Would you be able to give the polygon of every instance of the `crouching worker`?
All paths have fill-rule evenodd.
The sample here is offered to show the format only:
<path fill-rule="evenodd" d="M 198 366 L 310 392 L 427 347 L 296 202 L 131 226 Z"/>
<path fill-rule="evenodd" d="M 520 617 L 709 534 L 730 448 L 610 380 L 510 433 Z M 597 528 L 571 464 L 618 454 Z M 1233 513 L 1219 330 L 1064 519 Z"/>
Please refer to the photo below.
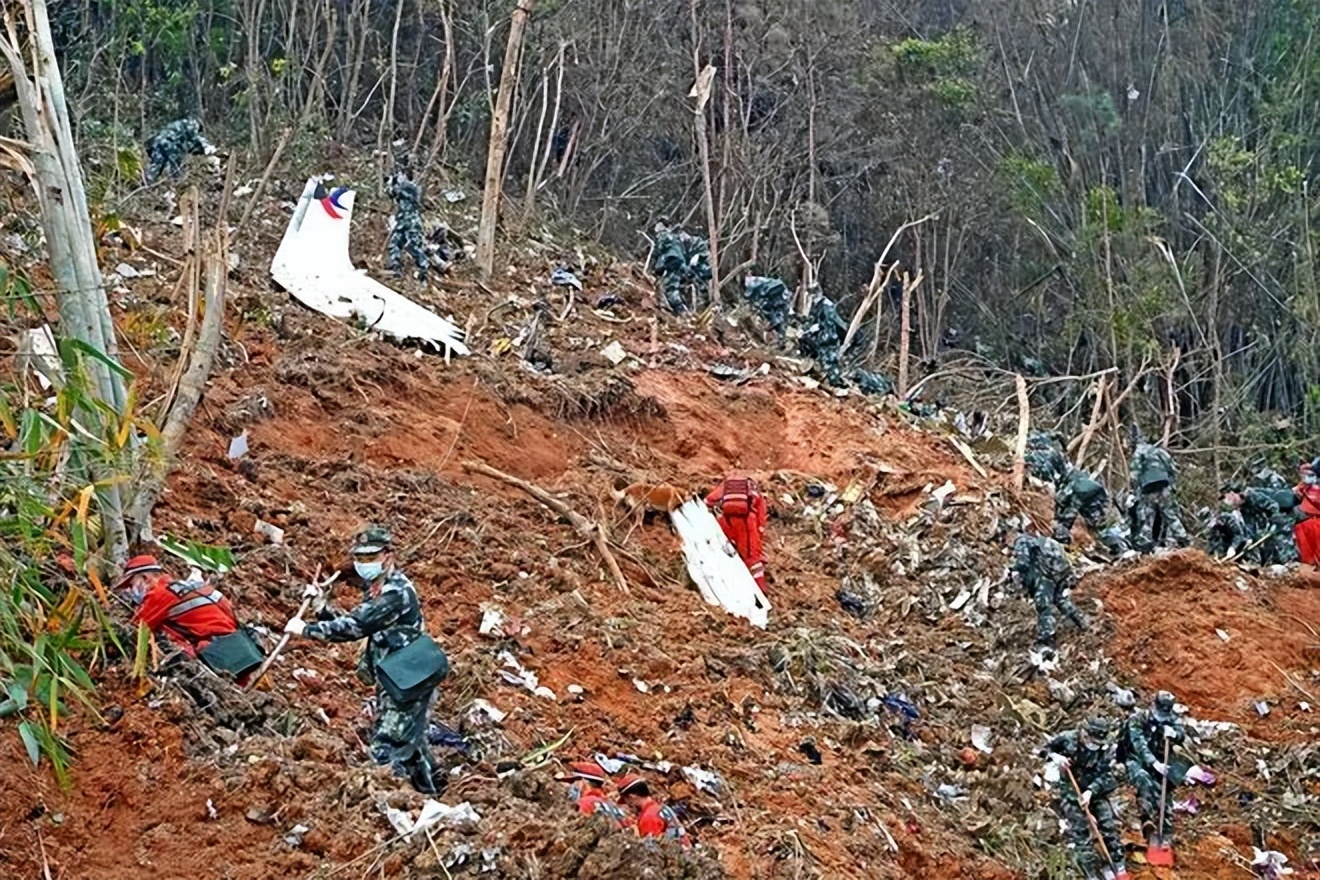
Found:
<path fill-rule="evenodd" d="M 163 635 L 190 658 L 199 659 L 215 672 L 232 676 L 240 686 L 246 685 L 248 676 L 263 660 L 263 653 L 246 630 L 239 627 L 231 603 L 220 591 L 200 580 L 178 581 L 169 576 L 155 557 L 143 555 L 129 559 L 117 587 L 135 608 L 133 621 L 144 625 L 158 637 Z"/>
<path fill-rule="evenodd" d="M 690 845 L 690 839 L 674 810 L 651 797 L 648 783 L 639 776 L 631 775 L 620 780 L 618 787 L 621 803 L 636 812 L 635 824 L 638 835 L 644 838 L 661 838 L 677 841 L 685 846 Z"/>
<path fill-rule="evenodd" d="M 357 535 L 350 549 L 354 570 L 364 586 L 363 602 L 347 614 L 324 608 L 321 621 L 309 623 L 296 616 L 285 625 L 285 633 L 330 643 L 367 640 L 360 670 L 375 686 L 376 710 L 370 752 L 375 763 L 391 766 L 397 776 L 406 777 L 417 791 L 433 795 L 441 790 L 443 780 L 436 780 L 436 765 L 427 737 L 429 714 L 435 698 L 435 688 L 448 673 L 448 660 L 438 644 L 426 633 L 418 594 L 412 582 L 394 565 L 391 534 L 381 527 L 369 527 Z"/>
<path fill-rule="evenodd" d="M 624 811 L 607 797 L 604 787 L 608 774 L 595 762 L 573 762 L 567 774 L 557 777 L 558 781 L 569 782 L 568 793 L 570 799 L 575 802 L 580 813 L 587 815 L 598 815 L 616 824 L 621 824 L 625 818 Z"/>

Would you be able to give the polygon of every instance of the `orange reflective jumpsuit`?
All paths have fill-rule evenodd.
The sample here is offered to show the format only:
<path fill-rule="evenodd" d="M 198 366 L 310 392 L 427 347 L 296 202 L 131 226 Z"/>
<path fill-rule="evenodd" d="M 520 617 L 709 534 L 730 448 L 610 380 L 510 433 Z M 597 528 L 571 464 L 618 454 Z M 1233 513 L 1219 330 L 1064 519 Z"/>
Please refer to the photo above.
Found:
<path fill-rule="evenodd" d="M 726 479 L 706 496 L 706 504 L 719 514 L 719 522 L 724 533 L 733 544 L 738 554 L 762 590 L 766 590 L 765 565 L 762 537 L 767 520 L 767 508 L 765 500 L 752 479 L 731 477 Z"/>
<path fill-rule="evenodd" d="M 1294 526 L 1294 534 L 1300 560 L 1304 564 L 1315 565 L 1320 564 L 1320 484 L 1301 483 L 1293 489 L 1300 498 L 1299 509 L 1308 517 Z"/>
<path fill-rule="evenodd" d="M 204 648 L 213 638 L 237 631 L 237 622 L 230 601 L 218 591 L 205 583 L 193 582 L 174 582 L 168 575 L 162 574 L 152 581 L 142 602 L 135 614 L 134 621 L 145 624 L 154 633 L 163 632 L 189 656 L 195 658 L 198 650 Z"/>

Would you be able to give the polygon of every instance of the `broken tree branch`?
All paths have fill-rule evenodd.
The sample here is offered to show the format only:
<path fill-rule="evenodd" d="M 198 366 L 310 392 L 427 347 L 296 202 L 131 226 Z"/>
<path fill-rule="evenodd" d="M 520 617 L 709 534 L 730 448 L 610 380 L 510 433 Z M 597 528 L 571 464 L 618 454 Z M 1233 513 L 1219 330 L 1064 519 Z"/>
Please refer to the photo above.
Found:
<path fill-rule="evenodd" d="M 1099 378 L 1093 387 L 1094 399 L 1091 415 L 1086 427 L 1076 440 L 1074 466 L 1080 468 L 1084 460 L 1089 445 L 1101 422 L 1103 402 L 1105 398 L 1105 391 L 1109 381 L 1107 374 Z M 1071 442 L 1069 448 L 1071 452 L 1074 446 Z"/>
<path fill-rule="evenodd" d="M 1024 377 L 1020 374 L 1015 374 L 1015 380 L 1019 414 L 1018 431 L 1015 446 L 1012 477 L 1014 489 L 1020 492 L 1023 487 L 1025 475 L 1025 454 L 1028 438 L 1030 419 L 1030 406 L 1026 383 Z"/>
<path fill-rule="evenodd" d="M 886 274 L 884 282 L 877 285 L 876 280 L 880 276 L 886 257 L 902 233 L 907 229 L 937 218 L 939 214 L 930 214 L 920 219 L 905 223 L 896 230 L 878 259 L 873 273 L 872 286 L 866 299 L 857 311 L 851 322 L 840 350 L 840 354 L 846 353 L 858 329 L 865 318 L 867 312 L 878 297 L 889 279 Z"/>
<path fill-rule="evenodd" d="M 617 561 L 611 550 L 601 525 L 577 513 L 546 490 L 533 484 L 480 462 L 468 461 L 462 463 L 464 471 L 480 474 L 519 488 L 566 519 L 579 534 L 593 542 L 620 589 L 628 593 L 628 586 Z"/>

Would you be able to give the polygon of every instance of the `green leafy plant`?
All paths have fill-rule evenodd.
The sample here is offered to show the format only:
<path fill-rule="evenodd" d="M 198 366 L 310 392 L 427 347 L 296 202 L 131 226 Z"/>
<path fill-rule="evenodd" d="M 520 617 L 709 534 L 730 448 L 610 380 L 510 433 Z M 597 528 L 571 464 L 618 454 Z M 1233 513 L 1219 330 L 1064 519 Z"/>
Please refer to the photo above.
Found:
<path fill-rule="evenodd" d="M 96 716 L 91 696 L 95 686 L 90 670 L 106 661 L 112 650 L 125 655 L 108 613 L 109 598 L 101 579 L 103 537 L 97 499 L 108 486 L 126 480 L 145 448 L 133 442 L 134 427 L 154 438 L 156 429 L 135 415 L 132 393 L 124 414 L 94 397 L 86 364 L 92 359 L 123 370 L 105 355 L 78 341 L 61 340 L 58 345 L 63 374 L 52 399 L 30 393 L 24 376 L 0 388 L 0 436 L 7 451 L 0 453 L 0 695 L 0 730 L 11 727 L 33 764 L 47 758 L 60 785 L 67 785 L 71 750 L 59 734 L 62 722 L 74 702 Z M 91 472 L 111 475 L 93 480 Z"/>

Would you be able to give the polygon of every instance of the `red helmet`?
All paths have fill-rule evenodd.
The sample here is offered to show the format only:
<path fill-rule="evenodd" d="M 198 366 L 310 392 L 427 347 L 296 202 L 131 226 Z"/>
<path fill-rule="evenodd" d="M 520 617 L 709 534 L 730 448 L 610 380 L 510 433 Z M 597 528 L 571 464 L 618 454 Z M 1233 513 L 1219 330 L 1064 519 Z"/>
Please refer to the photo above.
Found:
<path fill-rule="evenodd" d="M 609 776 L 604 769 L 594 762 L 582 761 L 569 764 L 569 772 L 557 778 L 561 781 L 577 779 L 582 779 L 603 784 Z"/>
<path fill-rule="evenodd" d="M 123 588 L 135 575 L 153 572 L 162 572 L 163 568 L 155 557 L 148 555 L 139 555 L 128 560 L 116 588 Z"/>
<path fill-rule="evenodd" d="M 649 796 L 649 785 L 641 776 L 635 775 L 629 775 L 618 781 L 618 788 L 620 795 L 628 795 L 633 794 L 643 796 Z"/>

